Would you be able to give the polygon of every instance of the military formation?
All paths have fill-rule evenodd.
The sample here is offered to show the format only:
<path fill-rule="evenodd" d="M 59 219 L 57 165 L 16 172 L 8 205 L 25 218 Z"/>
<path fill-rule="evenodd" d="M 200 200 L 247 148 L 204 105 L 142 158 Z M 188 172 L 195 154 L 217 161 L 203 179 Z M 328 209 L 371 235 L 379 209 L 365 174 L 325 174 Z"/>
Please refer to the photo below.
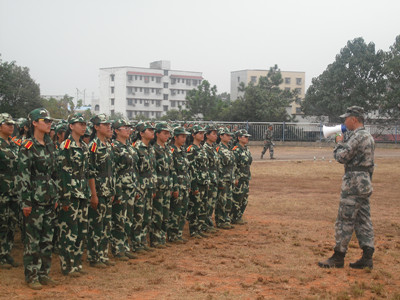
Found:
<path fill-rule="evenodd" d="M 188 242 L 183 238 L 184 224 L 188 221 L 190 238 L 197 239 L 206 238 L 220 230 L 234 229 L 234 224 L 241 225 L 245 224 L 243 217 L 248 201 L 250 174 L 252 158 L 247 146 L 250 136 L 245 129 L 231 130 L 225 126 L 190 124 L 173 124 L 169 122 L 131 122 L 122 118 L 111 122 L 104 114 L 96 115 L 87 122 L 79 112 L 69 116 L 68 120 L 55 122 L 46 109 L 38 108 L 29 113 L 28 118 L 15 120 L 7 112 L 0 115 L 0 269 L 8 269 L 20 265 L 11 255 L 15 232 L 19 227 L 24 245 L 23 261 L 25 280 L 30 288 L 39 290 L 44 285 L 57 285 L 50 275 L 52 253 L 58 253 L 62 272 L 65 276 L 78 277 L 87 274 L 81 262 L 85 251 L 89 267 L 104 269 L 115 264 L 115 260 L 124 261 L 137 258 L 137 254 L 149 252 Z"/>

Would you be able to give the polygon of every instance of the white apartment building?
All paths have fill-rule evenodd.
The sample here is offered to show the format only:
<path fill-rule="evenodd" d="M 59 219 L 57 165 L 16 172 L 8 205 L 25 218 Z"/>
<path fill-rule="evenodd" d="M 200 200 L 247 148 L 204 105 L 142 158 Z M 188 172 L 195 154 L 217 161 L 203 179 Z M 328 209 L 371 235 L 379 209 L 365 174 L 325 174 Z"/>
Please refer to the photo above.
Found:
<path fill-rule="evenodd" d="M 281 89 L 286 89 L 297 92 L 297 99 L 291 103 L 291 106 L 287 108 L 288 113 L 294 115 L 301 114 L 301 110 L 300 105 L 305 96 L 305 72 L 281 71 L 283 82 L 280 86 Z M 260 76 L 267 76 L 269 70 L 254 70 L 246 69 L 248 70 L 232 71 L 231 74 L 231 86 L 230 90 L 231 100 L 235 101 L 238 97 L 243 96 L 243 92 L 238 91 L 239 84 L 243 82 L 247 86 L 251 81 L 253 84 L 257 84 Z"/>
<path fill-rule="evenodd" d="M 155 119 L 165 115 L 168 110 L 173 109 L 186 108 L 186 94 L 191 90 L 197 88 L 201 83 L 203 79 L 201 72 L 171 70 L 169 61 L 162 60 L 150 63 L 150 68 L 132 67 L 117 67 L 101 68 L 99 76 L 100 88 L 100 97 L 99 102 L 92 107 L 94 113 L 104 113 L 108 115 L 119 113 L 130 119 L 135 119 L 135 116 L 142 115 Z"/>

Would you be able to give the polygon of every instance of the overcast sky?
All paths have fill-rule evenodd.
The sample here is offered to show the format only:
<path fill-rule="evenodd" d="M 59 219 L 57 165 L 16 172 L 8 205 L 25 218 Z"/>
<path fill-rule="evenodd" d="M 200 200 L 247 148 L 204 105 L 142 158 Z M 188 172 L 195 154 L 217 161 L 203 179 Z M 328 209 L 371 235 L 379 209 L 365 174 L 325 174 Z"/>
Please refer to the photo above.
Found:
<path fill-rule="evenodd" d="M 29 67 L 32 78 L 40 85 L 42 95 L 76 95 L 76 89 L 86 90 L 86 99 L 90 99 L 93 93 L 98 98 L 98 76 L 100 67 L 124 66 L 149 67 L 150 62 L 158 60 L 170 60 L 172 69 L 203 72 L 203 77 L 218 88 L 218 92 L 230 92 L 230 72 L 245 69 L 267 69 L 276 64 L 284 71 L 305 71 L 307 88 L 312 79 L 322 73 L 349 40 L 362 36 L 365 41 L 375 43 L 377 49 L 388 50 L 400 33 L 400 0 L 363 1 L 341 0 L 330 1 L 318 0 L 273 0 L 248 0 L 244 1 L 228 0 L 130 0 L 70 0 L 66 1 L 48 0 L 0 0 L 0 53 L 3 61 L 16 61 L 18 65 Z"/>

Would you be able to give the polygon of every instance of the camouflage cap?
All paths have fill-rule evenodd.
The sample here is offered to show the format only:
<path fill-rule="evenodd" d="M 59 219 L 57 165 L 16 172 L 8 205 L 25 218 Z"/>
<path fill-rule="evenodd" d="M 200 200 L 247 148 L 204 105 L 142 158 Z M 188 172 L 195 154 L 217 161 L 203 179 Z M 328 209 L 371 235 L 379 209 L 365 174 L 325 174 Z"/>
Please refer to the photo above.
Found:
<path fill-rule="evenodd" d="M 68 118 L 68 123 L 71 124 L 79 122 L 84 123 L 86 123 L 86 121 L 81 113 L 77 113 L 70 115 Z"/>
<path fill-rule="evenodd" d="M 92 132 L 92 131 L 89 126 L 87 126 L 85 131 L 84 136 L 90 136 Z"/>
<path fill-rule="evenodd" d="M 342 118 L 346 118 L 350 116 L 353 116 L 358 117 L 364 119 L 364 115 L 365 113 L 363 108 L 359 106 L 352 106 L 347 108 L 346 113 L 340 116 Z"/>
<path fill-rule="evenodd" d="M 39 108 L 32 110 L 28 115 L 28 119 L 31 121 L 38 121 L 39 119 L 43 119 L 54 120 L 50 117 L 50 113 L 44 108 Z"/>
<path fill-rule="evenodd" d="M 199 132 L 204 132 L 206 131 L 201 125 L 195 124 L 197 125 L 193 125 L 191 129 L 192 133 L 195 134 Z"/>
<path fill-rule="evenodd" d="M 155 129 L 155 127 L 149 122 L 139 122 L 136 126 L 136 130 L 139 132 L 143 132 L 147 129 Z"/>
<path fill-rule="evenodd" d="M 127 127 L 131 127 L 131 125 L 129 121 L 123 118 L 122 118 L 115 120 L 115 122 L 113 123 L 113 127 L 114 129 L 118 129 L 118 128 L 126 126 Z"/>
<path fill-rule="evenodd" d="M 233 136 L 231 135 L 233 135 L 232 131 L 231 133 L 227 127 L 223 127 L 218 130 L 218 134 L 221 135 L 225 134 Z"/>
<path fill-rule="evenodd" d="M 28 125 L 28 122 L 26 118 L 19 118 L 17 121 L 18 124 L 21 128 Z"/>
<path fill-rule="evenodd" d="M 108 120 L 107 116 L 104 114 L 100 114 L 96 115 L 89 120 L 91 121 L 93 125 L 98 125 L 104 123 L 102 124 L 107 123 L 113 123 L 109 120 Z"/>
<path fill-rule="evenodd" d="M 216 126 L 213 125 L 213 124 L 209 124 L 205 126 L 205 131 L 208 133 L 212 131 L 218 131 L 216 127 Z"/>
<path fill-rule="evenodd" d="M 15 121 L 13 120 L 11 115 L 7 113 L 1 113 L 0 116 L 0 124 L 4 123 L 11 124 L 15 124 Z"/>
<path fill-rule="evenodd" d="M 160 132 L 164 130 L 167 131 L 171 132 L 172 131 L 170 127 L 167 122 L 158 122 L 155 126 L 155 128 L 156 132 Z"/>
<path fill-rule="evenodd" d="M 247 130 L 243 129 L 240 129 L 242 130 L 238 130 L 236 133 L 236 136 L 245 136 L 249 137 L 252 135 L 248 134 Z"/>
<path fill-rule="evenodd" d="M 190 132 L 186 131 L 185 128 L 180 126 L 181 127 L 178 127 L 174 128 L 173 133 L 174 136 L 177 136 L 183 134 L 190 134 Z"/>
<path fill-rule="evenodd" d="M 60 131 L 66 131 L 68 128 L 68 124 L 63 122 L 62 122 L 58 124 L 57 123 L 55 130 L 56 134 L 57 133 Z"/>

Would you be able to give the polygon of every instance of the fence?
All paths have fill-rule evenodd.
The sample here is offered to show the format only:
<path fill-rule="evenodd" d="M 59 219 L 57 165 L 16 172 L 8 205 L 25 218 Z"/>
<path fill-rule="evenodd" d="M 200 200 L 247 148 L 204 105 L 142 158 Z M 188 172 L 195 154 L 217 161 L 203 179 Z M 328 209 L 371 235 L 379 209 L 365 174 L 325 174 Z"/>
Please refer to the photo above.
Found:
<path fill-rule="evenodd" d="M 269 124 L 273 125 L 274 133 L 274 141 L 304 141 L 308 142 L 325 141 L 333 139 L 332 137 L 327 139 L 323 137 L 322 126 L 329 124 L 315 123 L 299 123 L 273 122 L 269 123 L 261 122 L 228 122 L 216 121 L 210 122 L 204 121 L 200 123 L 206 124 L 210 123 L 228 126 L 232 129 L 234 128 L 241 129 L 246 129 L 252 135 L 251 140 L 256 141 L 262 141 Z M 377 143 L 392 143 L 397 144 L 400 140 L 400 125 L 383 124 L 385 125 L 365 125 L 366 129 L 371 133 Z"/>

